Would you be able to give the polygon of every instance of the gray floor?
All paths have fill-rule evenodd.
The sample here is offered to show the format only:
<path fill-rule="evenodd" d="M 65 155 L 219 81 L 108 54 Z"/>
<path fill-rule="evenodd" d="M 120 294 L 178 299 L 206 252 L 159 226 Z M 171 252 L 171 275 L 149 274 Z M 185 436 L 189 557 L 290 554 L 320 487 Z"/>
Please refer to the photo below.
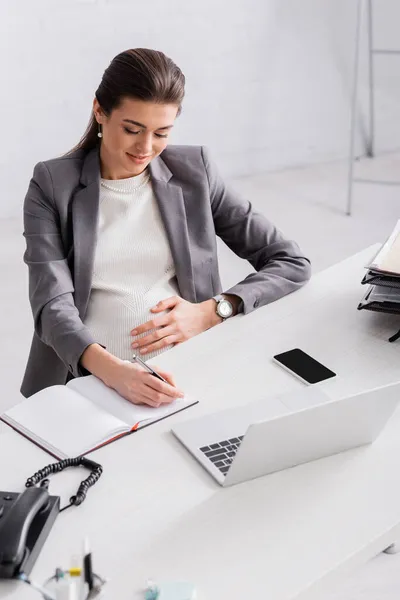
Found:
<path fill-rule="evenodd" d="M 346 165 L 342 162 L 262 175 L 234 181 L 235 188 L 253 201 L 256 208 L 264 213 L 289 236 L 297 240 L 312 261 L 315 272 L 341 260 L 375 242 L 382 241 L 387 237 L 400 215 L 400 187 L 357 184 L 354 189 L 354 215 L 348 218 L 344 213 L 346 201 Z M 0 279 L 3 283 L 0 304 L 0 329 L 1 335 L 0 356 L 2 391 L 0 398 L 0 413 L 19 399 L 17 393 L 27 355 L 32 327 L 32 320 L 29 312 L 26 268 L 22 262 L 24 243 L 21 233 L 22 219 L 0 220 Z M 397 600 L 400 588 L 400 555 L 392 556 L 381 554 L 320 600 Z M 357 166 L 358 176 L 400 181 L 400 155 L 389 155 L 373 160 L 364 158 Z M 225 247 L 220 245 L 221 277 L 226 288 L 249 272 L 249 268 Z"/>

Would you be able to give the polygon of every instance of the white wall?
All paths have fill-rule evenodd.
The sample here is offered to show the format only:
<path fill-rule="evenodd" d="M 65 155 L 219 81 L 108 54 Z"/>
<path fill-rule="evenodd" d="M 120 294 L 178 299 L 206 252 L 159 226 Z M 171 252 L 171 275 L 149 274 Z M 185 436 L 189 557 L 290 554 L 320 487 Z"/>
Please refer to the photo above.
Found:
<path fill-rule="evenodd" d="M 94 92 L 109 61 L 119 52 L 130 47 L 151 47 L 162 50 L 177 62 L 187 76 L 187 99 L 172 141 L 176 143 L 207 144 L 212 150 L 226 176 L 244 175 L 277 168 L 344 157 L 348 148 L 349 108 L 356 7 L 355 0 L 148 0 L 0 0 L 1 143 L 0 150 L 0 217 L 18 215 L 34 163 L 64 153 L 77 142 L 86 125 Z M 385 67 L 377 78 L 378 148 L 389 149 L 396 147 L 400 138 L 400 88 L 399 63 L 390 58 L 377 63 Z M 378 43 L 395 46 L 400 13 L 397 0 L 380 0 L 376 17 Z M 387 70 L 388 60 L 393 70 Z"/>

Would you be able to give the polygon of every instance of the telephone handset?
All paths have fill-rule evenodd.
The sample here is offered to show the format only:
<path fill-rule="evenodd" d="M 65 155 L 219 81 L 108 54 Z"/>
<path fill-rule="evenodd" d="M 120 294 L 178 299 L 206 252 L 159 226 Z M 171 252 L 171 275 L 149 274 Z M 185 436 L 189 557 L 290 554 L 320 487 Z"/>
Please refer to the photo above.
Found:
<path fill-rule="evenodd" d="M 59 496 L 50 496 L 46 487 L 28 487 L 22 494 L 0 491 L 0 578 L 12 578 L 22 572 L 29 574 L 38 555 L 47 537 L 59 511 L 60 501 Z"/>
<path fill-rule="evenodd" d="M 102 466 L 95 462 L 82 456 L 74 458 L 68 458 L 46 466 L 27 479 L 25 485 L 27 489 L 22 493 L 0 492 L 0 578 L 13 578 L 22 573 L 29 574 L 59 512 L 71 506 L 79 506 L 85 499 L 89 489 L 97 482 L 101 475 L 103 470 Z M 48 495 L 49 475 L 60 472 L 67 468 L 82 466 L 91 470 L 90 475 L 81 482 L 75 495 L 71 496 L 69 504 L 60 510 L 60 497 Z"/>

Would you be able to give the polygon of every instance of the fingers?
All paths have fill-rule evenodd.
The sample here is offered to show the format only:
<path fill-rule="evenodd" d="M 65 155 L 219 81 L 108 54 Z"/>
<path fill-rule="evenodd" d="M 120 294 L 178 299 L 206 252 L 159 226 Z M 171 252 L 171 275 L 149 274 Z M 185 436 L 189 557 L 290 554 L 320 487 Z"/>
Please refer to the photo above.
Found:
<path fill-rule="evenodd" d="M 151 333 L 132 343 L 131 346 L 134 349 L 148 349 L 150 345 L 156 342 L 160 342 L 162 340 L 166 337 L 173 335 L 173 327 L 169 326 L 165 326 Z"/>
<path fill-rule="evenodd" d="M 184 395 L 182 391 L 169 383 L 165 383 L 149 373 L 144 373 L 143 380 L 148 387 L 152 390 L 152 398 L 153 396 L 153 392 L 160 394 L 169 398 L 175 399 L 179 397 L 183 397 Z M 148 391 L 145 392 L 148 393 Z"/>
<path fill-rule="evenodd" d="M 164 371 L 157 368 L 155 368 L 156 372 L 158 373 L 165 379 L 174 387 L 177 388 L 176 380 L 175 379 L 170 373 Z"/>
<path fill-rule="evenodd" d="M 147 405 L 152 407 L 157 408 L 165 404 L 170 404 L 174 399 L 178 397 L 178 394 L 176 390 L 175 391 L 174 397 L 165 394 L 147 385 L 147 381 L 145 380 L 134 389 L 131 389 L 128 395 L 126 396 L 129 401 L 136 405 Z"/>
<path fill-rule="evenodd" d="M 140 406 L 150 406 L 155 408 L 159 408 L 159 404 L 158 404 L 150 398 L 147 397 L 143 395 L 139 399 L 136 392 L 127 396 L 125 396 L 128 401 L 135 405 Z"/>
<path fill-rule="evenodd" d="M 164 405 L 172 403 L 173 399 L 169 397 L 163 397 L 165 398 L 164 402 L 162 399 L 160 394 L 160 397 L 156 392 L 155 396 L 151 396 L 143 392 L 141 397 L 141 401 L 140 404 L 148 405 L 149 406 L 154 408 L 158 408 L 162 405 Z"/>
<path fill-rule="evenodd" d="M 137 327 L 131 331 L 131 335 L 136 336 L 151 330 L 166 326 L 170 324 L 170 318 L 168 313 L 167 315 L 163 315 L 159 317 L 156 317 Z"/>
<path fill-rule="evenodd" d="M 173 402 L 174 398 L 165 395 L 155 391 L 145 385 L 141 394 L 140 404 L 148 405 L 154 408 L 158 408 L 163 405 L 167 405 Z M 135 399 L 134 404 L 139 404 Z"/>
<path fill-rule="evenodd" d="M 182 298 L 181 298 L 177 296 L 173 296 L 173 297 L 168 298 L 161 301 L 157 303 L 157 305 L 150 310 L 153 312 L 160 312 L 165 310 L 174 308 L 178 303 L 182 301 Z"/>
<path fill-rule="evenodd" d="M 121 395 L 134 404 L 138 405 L 143 404 L 156 408 L 162 405 L 169 404 L 178 398 L 184 397 L 183 392 L 177 388 L 174 379 L 170 373 L 155 368 L 156 372 L 160 374 L 168 382 L 166 383 L 143 369 L 138 365 L 123 365 L 123 376 L 120 385 L 113 386 Z"/>
<path fill-rule="evenodd" d="M 165 348 L 171 345 L 175 345 L 178 341 L 177 336 L 173 335 L 172 335 L 150 345 L 140 349 L 140 354 L 143 355 L 149 354 L 155 351 L 160 349 Z"/>

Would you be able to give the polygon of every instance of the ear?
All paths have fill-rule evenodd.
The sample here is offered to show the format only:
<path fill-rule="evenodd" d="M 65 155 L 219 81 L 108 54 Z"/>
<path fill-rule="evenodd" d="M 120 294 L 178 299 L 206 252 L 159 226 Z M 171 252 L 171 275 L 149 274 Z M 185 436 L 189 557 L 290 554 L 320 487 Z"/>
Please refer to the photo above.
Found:
<path fill-rule="evenodd" d="M 104 113 L 96 97 L 95 97 L 93 101 L 93 112 L 96 119 L 97 123 L 102 124 L 104 123 L 105 117 Z"/>

